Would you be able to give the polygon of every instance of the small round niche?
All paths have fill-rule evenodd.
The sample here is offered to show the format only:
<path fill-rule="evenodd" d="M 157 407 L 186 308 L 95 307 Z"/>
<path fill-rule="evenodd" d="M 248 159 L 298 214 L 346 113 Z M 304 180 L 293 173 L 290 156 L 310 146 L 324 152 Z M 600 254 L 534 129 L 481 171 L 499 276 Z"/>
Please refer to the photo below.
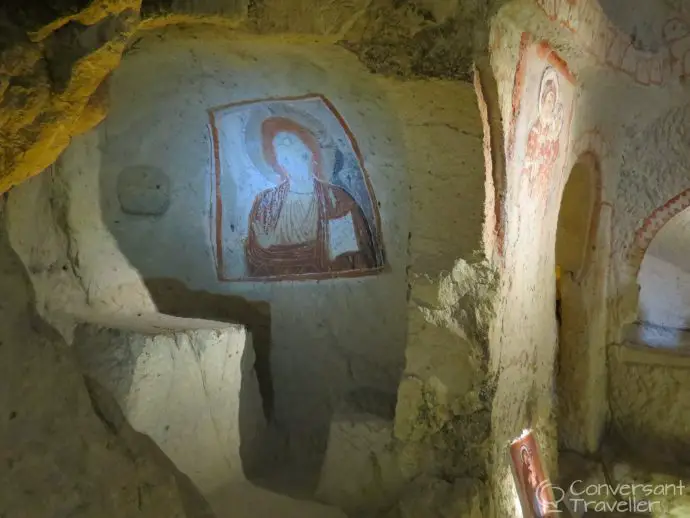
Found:
<path fill-rule="evenodd" d="M 151 166 L 138 165 L 125 168 L 119 174 L 117 181 L 117 194 L 121 209 L 126 214 L 146 216 L 161 216 L 167 211 L 170 204 L 170 181 L 166 173 L 159 169 Z"/>

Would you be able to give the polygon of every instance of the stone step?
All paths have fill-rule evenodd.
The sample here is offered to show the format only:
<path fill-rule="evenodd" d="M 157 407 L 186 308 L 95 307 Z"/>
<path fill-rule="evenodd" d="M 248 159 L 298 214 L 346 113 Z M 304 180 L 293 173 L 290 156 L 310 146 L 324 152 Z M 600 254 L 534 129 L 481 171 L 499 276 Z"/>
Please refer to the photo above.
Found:
<path fill-rule="evenodd" d="M 245 479 L 246 466 L 258 461 L 252 454 L 261 450 L 260 443 L 265 427 L 262 405 L 254 370 L 254 355 L 250 336 L 244 327 L 235 324 L 178 318 L 155 313 L 140 316 L 102 319 L 94 318 L 77 326 L 73 341 L 79 364 L 87 377 L 111 395 L 134 430 L 149 436 L 171 460 L 179 470 L 188 476 L 204 495 L 211 494 L 219 487 Z"/>

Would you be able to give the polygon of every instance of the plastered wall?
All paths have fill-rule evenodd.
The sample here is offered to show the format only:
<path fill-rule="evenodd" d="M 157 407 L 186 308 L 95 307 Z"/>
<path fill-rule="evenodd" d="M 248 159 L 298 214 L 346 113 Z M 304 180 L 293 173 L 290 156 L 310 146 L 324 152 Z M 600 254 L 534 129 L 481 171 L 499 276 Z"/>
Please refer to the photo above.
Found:
<path fill-rule="evenodd" d="M 612 330 L 620 330 L 622 325 L 637 320 L 639 312 L 639 284 L 638 274 L 645 253 L 654 237 L 663 225 L 687 205 L 687 197 L 682 194 L 690 187 L 684 169 L 687 162 L 687 149 L 682 136 L 689 121 L 690 110 L 682 103 L 687 102 L 687 94 L 673 84 L 649 93 L 655 100 L 647 103 L 659 107 L 651 121 L 649 115 L 631 128 L 628 138 L 621 143 L 622 161 L 619 171 L 615 204 L 616 212 L 613 247 L 615 267 L 612 273 L 618 297 L 618 304 L 611 323 Z M 668 103 L 656 98 L 661 94 L 678 104 L 669 108 Z"/>
<path fill-rule="evenodd" d="M 437 183 L 461 186 L 467 177 L 478 190 L 461 189 L 466 199 L 480 200 L 483 183 L 478 119 L 471 89 L 441 81 L 404 82 L 373 77 L 352 55 L 336 47 L 314 43 L 227 39 L 227 35 L 169 31 L 144 38 L 131 50 L 110 82 L 110 110 L 108 119 L 95 130 L 75 139 L 56 166 L 56 182 L 67 190 L 73 253 L 80 255 L 80 273 L 91 307 L 129 312 L 160 310 L 179 314 L 188 311 L 217 311 L 217 306 L 225 307 L 224 318 L 253 316 L 270 329 L 270 362 L 276 422 L 289 438 L 292 451 L 306 462 L 318 462 L 323 451 L 331 412 L 349 393 L 365 386 L 394 395 L 404 363 L 406 336 L 408 241 L 417 239 L 417 250 L 435 250 L 412 258 L 419 273 L 434 275 L 452 267 L 454 259 L 476 249 L 481 229 L 481 207 L 462 212 L 453 189 L 444 189 L 439 200 Z M 207 108 L 243 100 L 299 95 L 315 92 L 325 95 L 339 111 L 356 139 L 378 203 L 388 265 L 386 273 L 358 278 L 299 281 L 222 283 L 217 280 L 210 230 L 211 163 Z M 144 166 L 167 178 L 160 183 L 169 194 L 168 206 L 157 197 L 152 203 L 161 214 L 126 214 L 117 196 L 117 177 L 123 169 Z M 428 206 L 433 198 L 434 218 L 421 218 L 413 230 L 409 223 L 411 187 L 419 203 Z M 440 209 L 458 230 L 450 240 L 446 228 L 436 224 Z"/>
<path fill-rule="evenodd" d="M 558 476 L 558 441 L 576 450 L 595 450 L 606 420 L 606 291 L 613 211 L 607 204 L 612 183 L 601 178 L 611 170 L 610 141 L 601 134 L 609 119 L 600 110 L 602 102 L 589 56 L 573 45 L 571 34 L 525 3 L 515 2 L 503 9 L 492 27 L 492 69 L 498 85 L 501 112 L 506 125 L 504 143 L 508 159 L 505 185 L 504 254 L 500 261 L 502 282 L 496 321 L 491 333 L 491 361 L 497 380 L 492 419 L 494 439 L 494 481 L 496 504 L 508 515 L 519 515 L 514 485 L 506 455 L 507 445 L 527 428 L 535 430 L 548 476 L 552 479 Z M 525 159 L 518 151 L 511 161 L 511 146 L 520 145 L 520 131 L 514 144 L 512 139 L 516 113 L 523 109 L 524 79 L 520 75 L 520 49 L 526 32 L 534 44 L 544 43 L 572 76 L 574 104 L 569 137 L 559 148 L 560 162 L 540 189 L 525 189 Z M 558 218 L 570 171 L 580 158 L 589 154 L 596 158 L 590 165 L 594 198 L 592 207 L 582 207 L 581 219 L 591 218 L 592 224 L 588 245 L 594 247 L 587 258 L 589 263 L 583 274 L 562 286 L 563 311 L 568 313 L 566 334 L 559 337 L 555 309 L 555 253 Z M 609 78 L 608 88 L 617 83 Z"/>
<path fill-rule="evenodd" d="M 690 359 L 673 352 L 665 352 L 628 343 L 610 347 L 610 402 L 613 425 L 624 441 L 645 451 L 653 451 L 656 458 L 683 462 L 688 460 L 688 425 L 690 385 L 688 378 Z"/>
<path fill-rule="evenodd" d="M 575 71 L 581 86 L 579 118 L 575 120 L 577 139 L 594 130 L 604 146 L 596 148 L 602 172 L 601 210 L 610 220 L 610 250 L 605 285 L 607 308 L 589 314 L 588 321 L 596 320 L 596 327 L 601 327 L 601 312 L 606 311 L 605 322 L 606 342 L 620 345 L 609 345 L 607 359 L 610 417 L 623 439 L 636 448 L 653 447 L 664 453 L 681 451 L 687 411 L 682 405 L 686 360 L 679 352 L 652 350 L 648 347 L 675 348 L 687 344 L 687 333 L 679 329 L 660 328 L 652 322 L 663 325 L 676 324 L 683 320 L 683 270 L 674 265 L 683 253 L 683 232 L 674 232 L 673 245 L 668 245 L 672 229 L 663 227 L 688 206 L 686 165 L 687 144 L 683 141 L 687 123 L 687 92 L 679 78 L 685 75 L 686 62 L 679 58 L 687 49 L 687 25 L 683 13 L 668 13 L 662 5 L 650 16 L 637 9 L 616 12 L 616 2 L 607 2 L 611 8 L 602 12 L 596 2 L 558 2 L 543 2 L 545 13 L 569 28 L 573 39 L 595 62 L 580 59 L 569 49 L 565 56 Z M 625 323 L 647 320 L 651 323 L 626 327 Z M 631 34 L 635 35 L 635 45 L 622 44 Z M 585 391 L 581 397 L 584 402 L 594 395 Z M 587 355 L 593 369 L 596 355 Z M 591 37 L 592 28 L 599 28 L 599 34 Z M 576 385 L 593 387 L 591 381 Z M 590 375 L 590 380 L 601 378 Z"/>
<path fill-rule="evenodd" d="M 664 93 L 675 106 L 661 100 L 656 101 L 659 109 L 626 134 L 627 138 L 621 146 L 622 158 L 617 192 L 613 247 L 612 281 L 616 289 L 609 326 L 612 332 L 609 359 L 610 405 L 614 430 L 634 447 L 652 449 L 665 459 L 682 459 L 685 455 L 689 411 L 684 405 L 688 364 L 684 351 L 690 342 L 686 330 L 686 276 L 684 262 L 687 237 L 685 230 L 688 204 L 686 164 L 687 146 L 682 137 L 688 124 L 687 93 L 670 83 L 649 96 Z"/>
<path fill-rule="evenodd" d="M 508 460 L 507 449 L 510 442 L 528 428 L 535 429 L 547 471 L 552 471 L 555 464 L 555 424 L 551 413 L 553 409 L 553 368 L 556 340 L 556 330 L 552 301 L 555 296 L 553 277 L 556 219 L 551 213 L 545 218 L 543 204 L 530 200 L 526 192 L 521 193 L 518 163 L 509 160 L 506 167 L 507 173 L 506 183 L 504 256 L 501 261 L 502 279 L 497 317 L 491 336 L 492 369 L 498 374 L 492 417 L 494 432 L 493 454 L 496 465 L 493 473 L 497 506 L 509 516 L 520 512 Z M 497 79 L 503 118 L 507 121 L 504 139 L 507 153 L 513 124 L 513 87 L 520 57 L 520 44 L 522 33 L 514 24 L 506 22 L 493 27 L 494 42 L 500 36 L 500 43 L 493 47 L 492 66 Z"/>
<path fill-rule="evenodd" d="M 400 371 L 405 340 L 405 268 L 408 229 L 407 210 L 406 151 L 385 91 L 375 83 L 352 57 L 329 46 L 289 46 L 276 42 L 238 42 L 214 34 L 203 40 L 180 34 L 163 33 L 143 39 L 130 53 L 110 82 L 110 116 L 97 130 L 72 143 L 58 166 L 73 179 L 87 175 L 93 189 L 88 197 L 99 206 L 105 226 L 133 272 L 148 283 L 175 289 L 173 296 L 156 290 L 153 303 L 164 311 L 177 310 L 181 303 L 167 297 L 199 298 L 204 293 L 232 295 L 239 300 L 269 303 L 271 342 L 270 356 L 276 421 L 290 435 L 294 451 L 316 455 L 323 451 L 331 408 L 350 391 L 363 385 L 394 393 Z M 222 283 L 217 280 L 210 230 L 211 158 L 207 109 L 230 102 L 311 93 L 323 93 L 335 104 L 354 132 L 363 153 L 382 217 L 382 232 L 391 265 L 389 273 L 355 279 L 269 283 Z M 170 205 L 162 215 L 148 216 L 125 214 L 117 195 L 118 173 L 131 166 L 149 166 L 162 172 L 169 179 Z M 127 284 L 120 269 L 111 269 L 103 261 L 92 264 L 99 269 L 97 284 L 112 283 L 117 290 Z"/>
<path fill-rule="evenodd" d="M 570 291 L 577 301 L 574 321 L 586 327 L 574 330 L 583 347 L 569 353 L 569 361 L 558 369 L 573 370 L 568 376 L 573 394 L 580 390 L 580 401 L 605 401 L 606 342 L 615 341 L 621 322 L 637 318 L 637 273 L 641 256 L 634 261 L 636 242 L 649 242 L 651 231 L 638 231 L 657 207 L 653 220 L 660 220 L 684 206 L 685 177 L 679 165 L 687 147 L 677 140 L 683 134 L 685 94 L 678 80 L 684 66 L 667 57 L 677 55 L 684 37 L 674 39 L 665 27 L 666 41 L 651 52 L 629 45 L 630 35 L 611 24 L 597 2 L 538 2 L 544 16 L 534 15 L 526 3 L 514 2 L 504 8 L 492 28 L 492 62 L 499 89 L 503 119 L 509 121 L 516 107 L 515 93 L 520 83 L 515 74 L 519 57 L 520 33 L 527 32 L 556 49 L 576 78 L 577 96 L 568 161 L 561 181 L 561 190 L 570 169 L 584 152 L 595 155 L 600 171 L 595 247 L 591 260 L 594 267 L 585 279 L 573 284 Z M 544 299 L 551 299 L 551 240 L 558 209 L 543 218 L 532 218 L 524 205 L 518 210 L 511 208 L 511 175 L 508 167 L 506 195 L 504 279 L 503 300 L 506 316 L 499 315 L 492 343 L 503 354 L 495 356 L 505 362 L 505 352 L 513 349 L 515 362 L 509 362 L 499 379 L 496 401 L 514 401 L 505 412 L 514 412 L 512 422 L 526 422 L 530 413 L 544 423 L 544 434 L 549 436 L 549 378 L 552 366 L 539 360 L 549 357 L 556 344 L 547 303 L 541 306 Z M 584 417 L 576 422 L 599 423 L 585 435 L 596 437 L 606 418 L 606 405 L 584 403 Z M 501 395 L 501 376 L 508 380 L 510 370 L 521 371 L 522 380 L 508 384 Z M 545 403 L 532 410 L 528 402 L 530 389 Z M 497 431 L 505 414 L 499 402 L 493 415 Z M 524 262 L 528 256 L 524 234 L 529 236 L 529 263 Z M 531 228 L 519 221 L 531 221 Z"/>
<path fill-rule="evenodd" d="M 621 326 L 637 318 L 637 286 L 635 281 L 643 253 L 654 234 L 648 218 L 657 221 L 679 204 L 673 199 L 687 186 L 678 164 L 684 163 L 685 146 L 677 140 L 683 132 L 687 94 L 681 82 L 687 65 L 682 58 L 688 46 L 687 18 L 680 5 L 641 5 L 633 9 L 621 10 L 617 1 L 582 0 L 574 4 L 564 0 L 539 0 L 538 4 L 546 19 L 538 16 L 527 18 L 525 8 L 517 9 L 518 2 L 506 7 L 519 29 L 529 31 L 560 47 L 567 62 L 577 75 L 581 108 L 573 121 L 575 139 L 574 148 L 584 151 L 591 146 L 597 153 L 602 171 L 602 204 L 610 204 L 612 212 L 612 262 L 609 286 L 611 301 L 607 327 L 610 341 L 619 341 Z"/>

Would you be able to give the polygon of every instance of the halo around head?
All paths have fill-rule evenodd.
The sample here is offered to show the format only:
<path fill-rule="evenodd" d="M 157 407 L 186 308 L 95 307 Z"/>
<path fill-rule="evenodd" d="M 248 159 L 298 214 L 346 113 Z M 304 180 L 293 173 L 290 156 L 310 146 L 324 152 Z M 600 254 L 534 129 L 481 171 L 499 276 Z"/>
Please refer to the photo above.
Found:
<path fill-rule="evenodd" d="M 548 66 L 543 72 L 541 80 L 538 100 L 539 104 L 539 111 L 541 112 L 546 93 L 550 90 L 553 91 L 556 102 L 559 100 L 559 75 L 556 69 L 552 66 Z"/>
<path fill-rule="evenodd" d="M 267 118 L 276 117 L 288 118 L 306 129 L 314 136 L 321 150 L 322 175 L 320 179 L 326 181 L 330 181 L 335 163 L 337 149 L 324 126 L 316 117 L 284 102 L 276 101 L 277 102 L 259 103 L 251 108 L 244 127 L 244 140 L 245 150 L 249 159 L 259 172 L 270 182 L 276 185 L 282 182 L 281 177 L 265 159 L 262 146 L 262 124 Z"/>

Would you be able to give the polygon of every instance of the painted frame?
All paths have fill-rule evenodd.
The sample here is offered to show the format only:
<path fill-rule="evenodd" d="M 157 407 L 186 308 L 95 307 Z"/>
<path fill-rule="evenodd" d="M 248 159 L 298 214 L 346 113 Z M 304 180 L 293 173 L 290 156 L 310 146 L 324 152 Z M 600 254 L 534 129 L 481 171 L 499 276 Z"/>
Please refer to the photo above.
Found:
<path fill-rule="evenodd" d="M 516 490 L 520 500 L 523 518 L 553 518 L 559 515 L 550 480 L 545 471 L 541 458 L 539 447 L 534 436 L 533 431 L 529 430 L 520 437 L 512 442 L 509 447 L 509 456 Z"/>
<path fill-rule="evenodd" d="M 548 202 L 554 193 L 555 180 L 562 178 L 570 155 L 572 118 L 574 113 L 576 80 L 565 62 L 545 41 L 535 42 L 529 32 L 521 35 L 519 58 L 514 81 L 508 150 L 508 160 L 511 165 L 511 172 L 517 175 L 518 182 L 528 181 L 532 197 Z M 531 98 L 525 97 L 534 91 L 537 88 L 537 95 Z"/>
<path fill-rule="evenodd" d="M 212 170 L 210 231 L 218 280 L 226 282 L 265 282 L 287 280 L 313 280 L 377 275 L 389 269 L 384 245 L 379 208 L 359 147 L 353 133 L 335 107 L 324 95 L 313 93 L 300 96 L 248 100 L 218 106 L 208 110 L 212 153 Z M 320 243 L 312 247 L 315 252 L 305 252 L 306 245 L 296 243 L 295 254 L 281 243 L 269 242 L 256 240 L 268 226 L 274 234 L 290 193 L 283 186 L 293 181 L 284 166 L 283 155 L 278 156 L 278 134 L 299 148 L 301 142 L 311 153 L 311 170 L 315 187 L 310 210 L 316 211 L 317 231 L 306 243 Z M 332 237 L 337 227 L 331 224 L 348 218 L 356 241 L 350 239 L 348 252 L 334 257 L 330 255 L 335 245 L 325 235 Z M 239 175 L 253 174 L 254 181 L 263 187 L 239 196 L 237 192 L 246 182 L 238 182 Z M 234 117 L 242 121 L 242 130 L 224 130 L 223 117 Z M 299 257 L 316 258 L 311 264 L 301 263 Z M 251 210 L 247 211 L 247 199 L 252 196 L 254 200 Z M 237 256 L 244 252 L 244 273 Z"/>

